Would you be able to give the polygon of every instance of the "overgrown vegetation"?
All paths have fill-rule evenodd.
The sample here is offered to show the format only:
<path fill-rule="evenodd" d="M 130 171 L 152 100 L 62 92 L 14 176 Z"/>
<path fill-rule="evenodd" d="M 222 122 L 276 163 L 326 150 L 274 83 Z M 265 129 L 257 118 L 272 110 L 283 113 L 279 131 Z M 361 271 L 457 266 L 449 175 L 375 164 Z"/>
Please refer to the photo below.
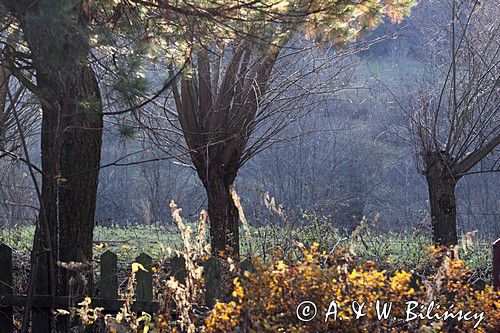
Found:
<path fill-rule="evenodd" d="M 276 248 L 280 248 L 283 253 L 292 253 L 298 243 L 308 246 L 321 240 L 321 249 L 328 252 L 338 247 L 352 247 L 356 254 L 352 258 L 356 263 L 375 262 L 379 268 L 392 272 L 399 270 L 413 271 L 422 274 L 429 274 L 433 265 L 428 260 L 427 251 L 432 245 L 432 235 L 415 228 L 412 233 L 394 233 L 376 234 L 376 226 L 364 226 L 362 231 L 353 236 L 336 229 L 329 220 L 314 219 L 305 221 L 301 225 L 292 227 L 284 225 L 257 227 L 249 226 L 249 236 L 244 229 L 240 231 L 243 236 L 242 243 L 242 257 L 247 258 L 258 256 L 264 261 L 271 260 Z M 126 277 L 129 264 L 142 252 L 148 253 L 159 261 L 167 256 L 166 249 L 182 250 L 183 241 L 177 227 L 172 225 L 153 224 L 148 226 L 142 225 L 131 225 L 103 227 L 99 226 L 95 228 L 94 243 L 94 257 L 96 261 L 104 251 L 111 250 L 117 254 L 122 278 Z M 491 280 L 491 245 L 488 240 L 482 239 L 470 233 L 461 240 L 459 249 L 461 258 L 471 271 L 471 283 L 483 285 Z M 19 225 L 14 228 L 0 229 L 0 241 L 12 247 L 19 280 L 23 279 L 32 243 L 34 226 Z M 185 225 L 194 230 L 199 227 L 196 223 L 184 221 Z M 17 290 L 24 289 L 18 285 Z"/>
<path fill-rule="evenodd" d="M 206 289 L 215 287 L 206 285 L 204 265 L 210 254 L 206 231 L 206 212 L 202 212 L 197 224 L 188 224 L 180 215 L 180 210 L 172 202 L 171 211 L 179 231 L 180 243 L 175 241 L 177 249 L 173 250 L 160 246 L 162 255 L 175 253 L 185 259 L 188 275 L 181 281 L 171 275 L 164 255 L 158 259 L 153 269 L 155 289 L 161 304 L 158 313 L 151 315 L 146 313 L 138 314 L 130 310 L 134 301 L 135 274 L 145 268 L 135 263 L 129 270 L 124 292 L 125 304 L 117 315 L 103 315 L 103 309 L 93 308 L 89 298 L 64 315 L 76 315 L 85 326 L 105 326 L 108 332 L 228 332 L 323 332 L 330 331 L 357 332 L 468 332 L 473 329 L 479 332 L 496 332 L 500 318 L 500 291 L 495 292 L 491 286 L 479 281 L 477 270 L 484 262 L 487 247 L 472 239 L 472 234 L 462 241 L 462 249 L 456 248 L 454 253 L 429 245 L 431 241 L 428 235 L 410 235 L 406 237 L 394 234 L 370 236 L 363 224 L 347 239 L 334 232 L 321 244 L 309 242 L 319 234 L 294 232 L 294 242 L 284 233 L 260 253 L 252 256 L 252 265 L 241 269 L 229 257 L 226 263 L 234 275 L 231 301 L 217 301 L 212 310 L 204 306 Z M 258 244 L 264 245 L 261 230 L 255 229 L 247 233 L 248 249 Z M 427 308 L 435 304 L 426 317 L 418 318 L 417 313 L 426 313 L 419 306 Z M 154 231 L 153 227 L 145 229 L 131 227 L 126 235 L 139 231 Z M 137 237 L 130 248 L 123 248 L 129 254 L 135 250 L 131 247 L 141 241 Z M 108 227 L 103 235 L 110 235 Z M 312 230 L 320 230 L 322 226 L 317 226 Z M 334 246 L 328 241 L 336 239 Z"/>
<path fill-rule="evenodd" d="M 329 331 L 358 332 L 469 332 L 476 327 L 478 332 L 494 332 L 498 329 L 500 292 L 494 292 L 491 286 L 476 290 L 470 283 L 471 274 L 464 262 L 458 259 L 453 260 L 442 251 L 432 248 L 425 252 L 428 262 L 434 265 L 431 274 L 424 276 L 403 270 L 387 271 L 372 262 L 357 263 L 343 246 L 328 255 L 317 243 L 310 247 L 298 246 L 294 252 L 294 260 L 287 260 L 288 255 L 278 250 L 269 263 L 257 263 L 256 273 L 244 272 L 245 278 L 234 280 L 234 301 L 227 303 L 217 303 L 206 321 L 206 332 L 232 332 L 241 330 L 252 332 L 325 332 Z M 484 314 L 484 320 L 442 320 L 435 317 L 431 320 L 410 320 L 407 312 L 409 300 L 427 306 L 432 301 L 441 306 L 435 312 L 442 316 L 446 311 L 455 312 L 452 308 Z M 377 300 L 381 304 L 392 304 L 392 311 L 387 319 L 377 319 Z M 314 302 L 318 310 L 316 317 L 310 315 L 311 309 L 297 308 L 304 301 Z M 364 315 L 358 318 L 352 303 L 365 304 Z M 298 321 L 297 316 L 301 313 L 308 320 Z"/>

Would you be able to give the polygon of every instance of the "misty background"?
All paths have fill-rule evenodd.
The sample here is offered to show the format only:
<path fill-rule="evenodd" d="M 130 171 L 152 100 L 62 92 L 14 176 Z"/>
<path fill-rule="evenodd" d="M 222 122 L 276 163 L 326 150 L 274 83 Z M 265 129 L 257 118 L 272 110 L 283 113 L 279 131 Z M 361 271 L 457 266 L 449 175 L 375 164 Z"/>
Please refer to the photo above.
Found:
<path fill-rule="evenodd" d="M 287 127 L 271 145 L 246 163 L 240 171 L 235 185 L 250 224 L 256 226 L 281 223 L 280 217 L 270 213 L 265 203 L 266 193 L 285 209 L 287 216 L 297 223 L 305 223 L 314 218 L 326 219 L 331 226 L 348 232 L 353 230 L 363 218 L 377 219 L 375 232 L 407 232 L 417 227 L 424 232 L 430 231 L 428 195 L 425 180 L 419 170 L 418 152 L 408 129 L 408 119 L 397 103 L 409 103 L 409 95 L 418 89 L 418 83 L 429 78 L 426 64 L 439 57 L 439 44 L 426 29 L 429 21 L 440 21 L 439 8 L 420 5 L 414 9 L 411 17 L 399 24 L 384 24 L 365 38 L 371 45 L 349 56 L 347 68 L 339 79 L 349 83 L 349 89 L 342 89 L 310 107 L 304 116 Z M 192 167 L 174 158 L 175 150 L 159 149 L 149 133 L 129 115 L 106 117 L 97 207 L 96 223 L 100 225 L 147 224 L 172 224 L 168 202 L 173 199 L 182 208 L 185 216 L 194 218 L 206 206 L 204 190 Z M 466 176 L 458 183 L 457 192 L 458 229 L 461 234 L 477 229 L 481 236 L 492 240 L 500 234 L 499 212 L 500 180 L 496 173 L 479 173 Z M 35 220 L 37 200 L 26 168 L 22 162 L 3 158 L 0 162 L 0 226 L 31 223 Z M 29 135 L 30 153 L 33 160 L 39 165 L 39 130 L 34 128 Z M 327 81 L 330 72 L 326 71 L 315 76 L 318 82 Z M 497 150 L 480 164 L 492 163 L 498 155 Z M 148 80 L 157 80 L 153 72 L 148 74 Z"/>

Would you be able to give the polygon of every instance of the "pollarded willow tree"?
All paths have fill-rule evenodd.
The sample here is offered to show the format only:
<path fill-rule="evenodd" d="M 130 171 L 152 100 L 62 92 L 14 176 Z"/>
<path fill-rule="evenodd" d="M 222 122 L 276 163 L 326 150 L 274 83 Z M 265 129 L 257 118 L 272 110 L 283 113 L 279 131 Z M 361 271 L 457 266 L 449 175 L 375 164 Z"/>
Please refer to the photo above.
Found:
<path fill-rule="evenodd" d="M 307 108 L 298 98 L 308 95 L 305 90 L 293 89 L 292 85 L 312 74 L 312 70 L 305 67 L 301 78 L 290 77 L 288 84 L 283 82 L 278 86 L 272 84 L 272 72 L 285 41 L 278 41 L 275 45 L 266 47 L 253 43 L 246 38 L 234 42 L 233 46 L 225 50 L 230 55 L 214 61 L 206 50 L 200 52 L 196 59 L 196 77 L 187 73 L 181 80 L 178 87 L 172 88 L 181 129 L 193 164 L 207 194 L 212 254 L 239 257 L 239 213 L 234 201 L 232 190 L 238 171 L 245 162 L 267 144 L 269 140 L 290 122 L 295 121 L 304 110 L 297 109 L 297 105 Z M 285 96 L 286 86 L 296 92 L 295 96 Z M 215 68 L 220 61 L 225 61 L 223 70 Z M 256 130 L 262 123 L 267 123 L 268 129 Z M 249 141 L 254 133 L 258 136 L 258 140 Z M 317 89 L 310 94 L 320 94 Z M 274 97 L 264 98 L 265 93 Z"/>
<path fill-rule="evenodd" d="M 411 117 L 413 130 L 422 164 L 422 171 L 428 183 L 434 243 L 441 245 L 454 245 L 458 243 L 457 226 L 457 204 L 455 194 L 457 183 L 462 177 L 470 173 L 498 171 L 498 158 L 491 162 L 489 170 L 472 170 L 476 165 L 486 157 L 495 151 L 500 142 L 499 93 L 499 57 L 500 45 L 498 41 L 499 24 L 498 19 L 499 7 L 488 1 L 478 1 L 466 2 L 453 0 L 445 8 L 448 13 L 449 25 L 438 30 L 437 46 L 432 50 L 437 51 L 444 49 L 449 50 L 433 68 L 433 74 L 438 76 L 438 84 L 425 86 L 417 103 L 415 112 Z"/>
<path fill-rule="evenodd" d="M 327 36 L 328 42 L 337 46 L 344 45 L 366 30 L 376 27 L 387 13 L 393 20 L 401 20 L 414 1 L 368 1 L 334 1 L 252 2 L 247 9 L 245 21 L 237 18 L 243 13 L 230 9 L 225 14 L 231 18 L 227 24 L 216 28 L 227 33 L 218 34 L 217 40 L 199 42 L 195 33 L 201 27 L 196 24 L 186 24 L 186 51 L 188 55 L 183 74 L 173 89 L 175 111 L 169 110 L 164 117 L 176 117 L 180 124 L 179 130 L 185 139 L 187 151 L 207 194 L 212 254 L 218 257 L 239 257 L 239 212 L 233 200 L 232 186 L 242 165 L 251 157 L 266 147 L 283 128 L 299 118 L 297 115 L 304 111 L 310 97 L 319 95 L 312 86 L 295 89 L 305 82 L 304 78 L 324 69 L 320 66 L 290 66 L 292 55 L 305 56 L 299 52 L 307 44 L 298 42 L 305 36 L 318 41 Z M 217 12 L 217 5 L 208 4 L 198 15 L 203 16 Z M 154 122 L 147 127 L 158 130 L 159 126 Z M 162 17 L 160 7 L 158 17 Z M 179 22 L 183 22 L 181 13 Z"/>

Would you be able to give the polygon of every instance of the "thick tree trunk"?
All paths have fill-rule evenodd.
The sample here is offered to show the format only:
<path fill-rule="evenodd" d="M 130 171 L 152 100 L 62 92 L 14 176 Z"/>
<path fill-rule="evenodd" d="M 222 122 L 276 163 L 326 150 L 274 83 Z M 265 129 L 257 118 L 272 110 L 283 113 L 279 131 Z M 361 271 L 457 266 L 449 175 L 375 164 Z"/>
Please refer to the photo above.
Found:
<path fill-rule="evenodd" d="M 448 246 L 452 246 L 458 244 L 456 217 L 456 206 L 455 189 L 458 178 L 453 174 L 451 164 L 451 157 L 439 152 L 435 152 L 426 156 L 426 162 L 427 168 L 425 174 L 429 190 L 429 199 L 431 210 L 431 217 L 434 243 L 437 245 Z"/>
<path fill-rule="evenodd" d="M 230 189 L 234 180 L 235 176 L 227 172 L 215 172 L 209 169 L 209 174 L 208 179 L 203 180 L 208 199 L 208 213 L 209 219 L 212 257 L 216 260 L 212 261 L 211 267 L 206 267 L 206 299 L 207 305 L 212 306 L 216 299 L 224 301 L 230 301 L 233 289 L 233 281 L 236 274 L 231 269 L 231 264 L 227 258 L 231 258 L 234 263 L 238 263 L 239 259 L 239 218 L 238 211 L 231 196 Z"/>
<path fill-rule="evenodd" d="M 60 164 L 60 173 L 62 181 L 59 186 L 59 240 L 60 260 L 64 262 L 75 261 L 81 261 L 88 262 L 92 261 L 93 235 L 95 213 L 102 140 L 102 130 L 103 124 L 101 98 L 97 81 L 93 71 L 88 65 L 81 68 L 71 83 L 72 89 L 68 108 L 63 120 L 64 126 L 61 139 Z M 63 276 L 62 285 L 63 293 L 68 294 L 67 286 L 68 278 Z M 90 292 L 92 285 L 92 274 L 88 273 L 87 278 L 88 284 L 86 290 Z M 78 292 L 85 292 L 81 288 Z"/>
<path fill-rule="evenodd" d="M 208 212 L 210 224 L 211 250 L 214 256 L 237 259 L 239 258 L 239 218 L 238 211 L 231 196 L 230 189 L 232 185 L 234 177 L 229 177 L 220 173 L 211 173 L 209 179 L 204 182 L 208 200 Z"/>
<path fill-rule="evenodd" d="M 56 294 L 58 288 L 57 271 L 50 272 L 58 258 L 57 244 L 57 188 L 55 179 L 57 174 L 56 167 L 56 149 L 55 144 L 56 140 L 57 116 L 57 112 L 47 112 L 46 108 L 41 107 L 44 111 L 42 115 L 41 138 L 41 168 L 43 172 L 41 192 L 42 202 L 42 206 L 38 215 L 32 256 L 33 256 L 32 264 L 36 265 L 36 273 L 34 289 L 34 294 L 47 295 Z M 42 325 L 41 330 L 49 332 L 51 325 L 51 315 L 50 310 L 34 308 L 32 313 L 33 319 L 38 325 Z M 41 83 L 45 81 L 44 75 L 41 72 L 37 77 L 37 81 Z M 52 261 L 52 267 L 48 264 Z"/>
<path fill-rule="evenodd" d="M 43 179 L 42 188 L 42 198 L 45 210 L 40 213 L 41 227 L 48 225 L 55 260 L 64 261 L 92 261 L 92 244 L 96 198 L 102 139 L 102 128 L 103 124 L 101 96 L 95 74 L 87 60 L 89 49 L 84 27 L 86 21 L 79 10 L 79 1 L 69 2 L 67 8 L 58 2 L 35 3 L 27 9 L 18 12 L 22 25 L 23 32 L 32 56 L 37 80 L 37 93 L 43 110 L 41 147 Z M 71 274 L 63 269 L 57 290 L 64 295 L 69 294 L 68 281 Z M 76 288 L 79 292 L 89 291 L 91 287 L 91 274 L 87 274 L 88 284 L 84 291 L 82 284 Z M 47 22 L 45 16 L 49 11 L 54 21 Z"/>
<path fill-rule="evenodd" d="M 87 60 L 90 47 L 88 43 L 85 26 L 87 22 L 81 1 L 40 1 L 36 2 L 6 1 L 6 5 L 19 19 L 36 74 L 36 87 L 30 87 L 37 95 L 43 112 L 41 133 L 42 177 L 42 205 L 38 219 L 33 255 L 36 263 L 35 294 L 49 294 L 56 293 L 64 295 L 90 293 L 92 285 L 92 273 L 86 274 L 87 282 L 80 279 L 73 279 L 74 285 L 67 284 L 72 277 L 82 276 L 81 271 L 77 273 L 60 266 L 51 270 L 50 262 L 92 261 L 92 243 L 103 125 L 101 97 L 95 74 Z M 40 322 L 38 329 L 49 332 L 51 314 L 49 310 L 33 309 L 33 316 L 44 320 L 45 324 Z M 69 329 L 68 322 L 62 319 L 57 330 L 63 332 Z"/>
<path fill-rule="evenodd" d="M 42 198 L 44 205 L 44 210 L 40 212 L 40 246 L 47 248 L 46 235 L 46 224 L 50 236 L 53 258 L 64 263 L 73 262 L 90 262 L 92 258 L 93 233 L 102 139 L 102 129 L 103 123 L 100 93 L 95 74 L 88 64 L 76 68 L 74 74 L 68 77 L 66 83 L 62 88 L 56 81 L 45 75 L 37 75 L 37 85 L 46 87 L 52 92 L 46 95 L 42 104 L 43 115 L 42 120 L 42 135 L 41 146 L 43 179 L 42 184 Z M 58 281 L 53 281 L 52 286 L 57 288 L 57 295 L 91 295 L 93 282 L 91 269 L 76 271 L 58 267 Z M 39 272 L 37 280 L 38 293 L 49 294 L 51 286 L 48 282 L 47 259 L 46 254 L 40 257 L 38 262 Z M 62 317 L 58 324 L 58 330 L 62 332 L 68 331 L 69 323 Z"/>
<path fill-rule="evenodd" d="M 56 288 L 56 293 L 61 295 L 92 294 L 92 273 L 90 269 L 86 271 L 73 271 L 58 267 L 58 281 L 49 281 L 48 255 L 52 253 L 53 261 L 68 262 L 92 261 L 92 244 L 99 168 L 101 152 L 103 119 L 100 94 L 95 74 L 89 65 L 76 66 L 75 71 L 62 86 L 50 76 L 40 73 L 37 77 L 37 85 L 45 87 L 50 93 L 44 95 L 42 105 L 43 112 L 41 141 L 42 169 L 44 176 L 42 182 L 42 199 L 44 207 L 39 216 L 39 236 L 35 252 L 38 256 L 37 293 L 50 295 L 52 286 Z M 68 321 L 60 320 L 58 330 L 67 332 L 69 325 Z M 47 234 L 49 235 L 52 248 L 50 253 L 41 249 L 48 249 Z M 33 312 L 34 316 L 44 316 L 48 318 L 46 313 Z M 77 277 L 85 275 L 85 281 Z"/>

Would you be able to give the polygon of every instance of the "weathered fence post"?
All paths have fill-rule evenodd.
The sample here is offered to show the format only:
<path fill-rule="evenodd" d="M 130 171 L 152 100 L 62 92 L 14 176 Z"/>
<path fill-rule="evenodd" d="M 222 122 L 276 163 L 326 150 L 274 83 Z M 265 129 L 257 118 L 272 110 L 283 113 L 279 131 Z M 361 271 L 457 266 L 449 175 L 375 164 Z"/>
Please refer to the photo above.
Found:
<path fill-rule="evenodd" d="M 500 290 L 500 238 L 493 243 L 493 285 L 495 290 Z"/>
<path fill-rule="evenodd" d="M 136 297 L 137 301 L 148 302 L 153 300 L 153 285 L 151 269 L 152 267 L 152 257 L 144 253 L 142 253 L 136 258 L 136 262 L 142 265 L 147 271 L 139 270 L 136 274 L 136 283 L 137 281 L 136 290 Z"/>
<path fill-rule="evenodd" d="M 101 298 L 117 300 L 118 298 L 118 287 L 117 264 L 117 255 L 114 253 L 108 250 L 101 255 L 100 266 L 100 280 L 98 285 L 100 290 Z"/>
<path fill-rule="evenodd" d="M 12 295 L 13 278 L 12 257 L 12 252 L 11 248 L 6 245 L 2 243 L 0 246 L 0 298 L 5 298 L 9 301 L 9 296 Z M 5 333 L 11 333 L 14 331 L 13 324 L 13 306 L 6 306 L 4 307 L 0 307 L 0 332 Z"/>

